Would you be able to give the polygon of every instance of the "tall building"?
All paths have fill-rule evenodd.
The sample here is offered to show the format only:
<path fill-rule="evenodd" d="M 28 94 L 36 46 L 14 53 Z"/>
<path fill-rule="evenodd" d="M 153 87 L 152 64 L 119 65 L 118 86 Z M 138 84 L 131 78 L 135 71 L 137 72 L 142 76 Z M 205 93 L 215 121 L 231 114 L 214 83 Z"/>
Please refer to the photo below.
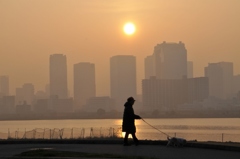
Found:
<path fill-rule="evenodd" d="M 145 59 L 144 63 L 145 71 L 145 79 L 148 79 L 153 76 L 157 76 L 156 75 L 154 68 L 154 60 L 153 56 L 147 56 Z"/>
<path fill-rule="evenodd" d="M 9 77 L 7 76 L 0 76 L 0 94 L 2 94 L 4 96 L 8 96 L 9 94 Z"/>
<path fill-rule="evenodd" d="M 24 100 L 27 104 L 32 105 L 34 100 L 34 93 L 35 95 L 34 85 L 30 83 L 27 83 L 22 86 L 24 98 Z"/>
<path fill-rule="evenodd" d="M 183 77 L 187 77 L 187 51 L 184 44 L 180 41 L 179 43 L 168 43 L 164 42 L 160 44 L 158 44 L 154 47 L 154 51 L 153 55 L 152 55 L 154 59 L 153 64 L 154 62 L 154 69 L 157 79 L 182 79 Z"/>
<path fill-rule="evenodd" d="M 115 101 L 116 105 L 116 109 L 121 111 L 123 110 L 123 106 L 129 96 L 136 98 L 136 58 L 135 56 L 127 55 L 117 55 L 119 56 L 114 56 L 110 58 L 110 92 L 111 96 Z"/>
<path fill-rule="evenodd" d="M 193 78 L 193 62 L 191 61 L 187 61 L 187 77 L 189 78 Z"/>
<path fill-rule="evenodd" d="M 238 74 L 239 75 L 235 75 L 233 78 L 233 93 L 236 94 L 240 92 L 240 75 Z"/>
<path fill-rule="evenodd" d="M 187 102 L 187 84 L 185 80 L 184 81 L 180 79 L 157 79 L 153 77 L 149 79 L 144 79 L 142 82 L 143 103 L 143 108 L 146 110 L 158 110 L 173 109 L 178 105 L 183 104 Z"/>
<path fill-rule="evenodd" d="M 193 78 L 173 79 L 157 79 L 153 77 L 149 79 L 145 79 L 142 81 L 143 99 L 143 106 L 145 110 L 150 110 L 148 111 L 157 110 L 173 110 L 179 105 L 187 103 L 200 102 L 209 97 L 209 87 L 208 78 L 206 77 Z"/>
<path fill-rule="evenodd" d="M 209 96 L 209 79 L 206 77 L 199 77 L 195 78 L 188 78 L 187 81 L 187 87 L 188 97 L 187 99 L 188 103 L 199 102 L 203 101 L 203 100 L 208 98 Z"/>
<path fill-rule="evenodd" d="M 86 105 L 88 99 L 96 96 L 96 92 L 95 75 L 95 65 L 91 63 L 82 63 L 84 62 L 80 63 L 74 64 L 74 104 L 76 109 L 79 109 Z"/>
<path fill-rule="evenodd" d="M 16 105 L 20 105 L 24 103 L 24 99 L 23 88 L 21 87 L 17 88 L 16 87 L 16 91 L 15 95 L 16 93 L 15 99 L 15 103 Z"/>
<path fill-rule="evenodd" d="M 68 98 L 68 94 L 67 79 L 67 60 L 65 55 L 61 54 L 52 54 L 54 55 L 50 55 L 50 96 L 58 96 L 59 99 L 64 99 Z"/>
<path fill-rule="evenodd" d="M 217 63 L 209 63 L 207 67 L 205 67 L 205 77 L 207 77 L 209 78 L 209 82 L 210 96 L 219 97 L 217 98 L 226 99 L 231 98 L 233 95 L 233 63 L 229 62 L 221 62 Z"/>

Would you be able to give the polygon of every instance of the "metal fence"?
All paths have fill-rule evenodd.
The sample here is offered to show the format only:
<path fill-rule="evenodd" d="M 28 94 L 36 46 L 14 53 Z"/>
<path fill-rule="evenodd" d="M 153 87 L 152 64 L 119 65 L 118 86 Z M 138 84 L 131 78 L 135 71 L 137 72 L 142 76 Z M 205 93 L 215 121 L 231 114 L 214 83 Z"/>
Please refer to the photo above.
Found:
<path fill-rule="evenodd" d="M 87 139 L 94 138 L 92 139 L 100 138 L 98 139 L 105 138 L 122 138 L 123 136 L 122 131 L 121 133 L 121 128 L 115 128 L 111 127 L 109 128 L 105 128 L 99 127 L 101 128 L 66 128 L 60 129 L 56 128 L 52 129 L 44 128 L 46 129 L 37 128 L 29 131 L 25 130 L 16 130 L 12 131 L 8 130 L 8 133 L 1 133 L 0 131 L 0 139 L 4 140 L 7 139 Z M 173 132 L 168 133 L 166 132 L 169 136 L 173 137 L 177 137 L 186 139 L 188 141 L 204 141 L 227 142 L 240 142 L 240 134 L 233 134 L 221 133 L 217 134 L 197 133 L 171 133 Z M 144 132 L 138 131 L 136 135 L 139 139 L 144 140 L 167 140 L 167 139 L 166 135 L 160 133 L 148 132 Z"/>
<path fill-rule="evenodd" d="M 56 128 L 52 129 L 44 128 L 46 129 L 38 128 L 28 131 L 24 131 L 18 130 L 12 131 L 8 130 L 8 133 L 1 133 L 0 131 L 0 139 L 75 139 L 94 138 L 117 138 L 121 136 L 121 129 L 119 128 L 115 128 L 109 127 L 111 128 L 91 128 L 87 129 L 83 128 L 66 128 L 60 129 Z"/>

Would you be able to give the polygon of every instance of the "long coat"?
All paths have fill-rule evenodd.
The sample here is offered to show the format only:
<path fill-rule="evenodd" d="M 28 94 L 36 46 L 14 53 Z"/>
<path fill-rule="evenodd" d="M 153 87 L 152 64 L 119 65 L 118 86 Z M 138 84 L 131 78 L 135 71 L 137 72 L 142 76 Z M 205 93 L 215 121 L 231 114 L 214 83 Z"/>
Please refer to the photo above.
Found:
<path fill-rule="evenodd" d="M 123 119 L 122 128 L 122 132 L 135 133 L 136 131 L 135 123 L 135 119 L 141 119 L 140 116 L 134 114 L 134 111 L 131 103 L 127 102 L 123 105 L 125 106 L 124 110 Z"/>

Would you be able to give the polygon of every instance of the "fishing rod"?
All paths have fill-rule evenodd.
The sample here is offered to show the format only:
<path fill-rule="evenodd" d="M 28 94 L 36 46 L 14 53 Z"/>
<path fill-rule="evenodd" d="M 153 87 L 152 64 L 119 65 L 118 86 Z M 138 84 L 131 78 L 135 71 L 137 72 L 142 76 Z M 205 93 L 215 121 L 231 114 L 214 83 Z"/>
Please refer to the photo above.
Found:
<path fill-rule="evenodd" d="M 171 136 L 158 129 L 147 122 L 142 118 L 141 118 L 143 121 L 151 127 L 162 133 L 167 136 L 167 137 L 172 138 Z"/>

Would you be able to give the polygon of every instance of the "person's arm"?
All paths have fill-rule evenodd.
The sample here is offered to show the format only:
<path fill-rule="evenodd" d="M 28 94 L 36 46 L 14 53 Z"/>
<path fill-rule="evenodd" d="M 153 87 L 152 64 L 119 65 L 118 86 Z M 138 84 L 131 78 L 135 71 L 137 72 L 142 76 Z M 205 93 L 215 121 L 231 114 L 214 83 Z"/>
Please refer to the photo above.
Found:
<path fill-rule="evenodd" d="M 134 113 L 134 119 L 141 119 L 141 117 L 139 115 L 135 115 Z"/>

